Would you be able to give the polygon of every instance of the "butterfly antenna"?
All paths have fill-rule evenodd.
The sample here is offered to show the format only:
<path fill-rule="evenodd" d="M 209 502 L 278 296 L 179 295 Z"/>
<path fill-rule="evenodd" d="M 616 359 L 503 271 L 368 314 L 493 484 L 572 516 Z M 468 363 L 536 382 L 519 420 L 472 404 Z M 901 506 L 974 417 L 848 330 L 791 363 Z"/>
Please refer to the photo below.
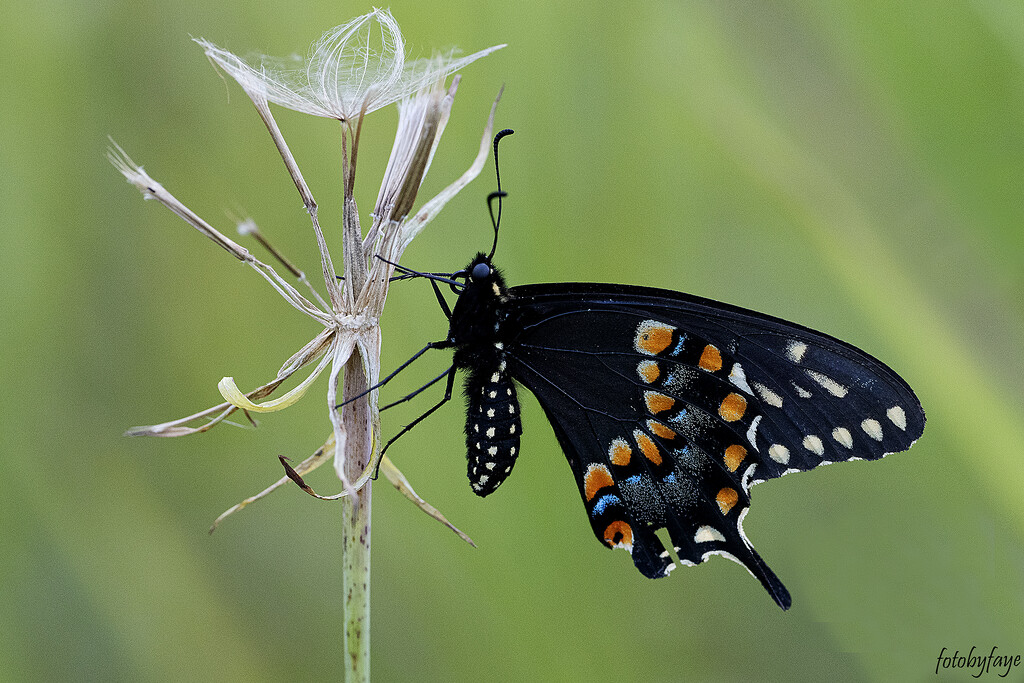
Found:
<path fill-rule="evenodd" d="M 513 129 L 503 129 L 496 134 L 493 142 L 494 148 L 495 168 L 497 187 L 497 191 L 490 193 L 488 197 L 488 206 L 494 231 L 494 238 L 491 251 L 487 257 L 489 263 L 496 250 L 498 232 L 500 224 L 502 203 L 501 199 L 508 194 L 501 190 L 500 179 L 500 175 L 498 163 L 498 145 L 500 140 L 504 137 L 514 133 Z M 493 199 L 498 198 L 498 209 L 496 218 L 493 208 Z"/>

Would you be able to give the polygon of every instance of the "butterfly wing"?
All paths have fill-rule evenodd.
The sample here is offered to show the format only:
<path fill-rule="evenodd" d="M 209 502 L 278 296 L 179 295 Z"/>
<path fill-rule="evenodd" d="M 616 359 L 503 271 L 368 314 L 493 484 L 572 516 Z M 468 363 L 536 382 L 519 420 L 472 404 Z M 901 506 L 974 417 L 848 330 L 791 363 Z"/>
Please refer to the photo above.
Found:
<path fill-rule="evenodd" d="M 665 528 L 682 563 L 698 564 L 714 553 L 725 555 L 745 566 L 785 610 L 790 596 L 741 531 L 752 484 L 829 462 L 877 458 L 908 448 L 923 432 L 925 415 L 911 388 L 887 366 L 849 344 L 801 326 L 755 312 L 671 291 L 615 285 L 559 284 L 512 287 L 506 325 L 511 331 L 507 354 L 510 374 L 534 393 L 546 413 L 574 473 L 596 537 L 609 546 L 628 549 L 639 571 L 652 578 L 666 575 L 675 566 L 655 532 Z"/>

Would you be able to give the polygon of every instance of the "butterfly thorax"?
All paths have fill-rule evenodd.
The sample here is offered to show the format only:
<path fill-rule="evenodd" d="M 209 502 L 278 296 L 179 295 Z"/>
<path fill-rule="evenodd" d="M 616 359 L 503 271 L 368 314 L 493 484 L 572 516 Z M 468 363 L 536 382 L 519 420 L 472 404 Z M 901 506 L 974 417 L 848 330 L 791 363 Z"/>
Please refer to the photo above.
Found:
<path fill-rule="evenodd" d="M 464 389 L 467 403 L 466 441 L 467 445 L 468 475 L 472 488 L 478 495 L 485 496 L 495 490 L 509 475 L 519 451 L 521 427 L 518 402 L 515 387 L 506 367 L 506 335 L 503 325 L 508 295 L 503 278 L 483 254 L 478 254 L 466 270 L 467 282 L 454 307 L 447 342 L 455 347 L 454 366 L 468 371 Z"/>

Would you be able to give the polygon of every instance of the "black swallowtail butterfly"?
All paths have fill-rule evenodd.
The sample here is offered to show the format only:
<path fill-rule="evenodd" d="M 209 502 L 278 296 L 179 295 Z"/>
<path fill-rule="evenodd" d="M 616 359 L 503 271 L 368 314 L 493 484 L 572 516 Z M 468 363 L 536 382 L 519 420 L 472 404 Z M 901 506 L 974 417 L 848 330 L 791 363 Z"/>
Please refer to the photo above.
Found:
<path fill-rule="evenodd" d="M 750 544 L 742 529 L 753 484 L 832 462 L 876 458 L 908 449 L 922 434 L 926 417 L 913 391 L 900 376 L 872 356 L 838 339 L 774 317 L 674 291 L 612 284 L 562 283 L 509 287 L 492 263 L 492 254 L 479 253 L 463 271 L 444 276 L 415 273 L 432 279 L 438 300 L 451 322 L 447 338 L 426 347 L 454 349 L 453 366 L 434 381 L 447 377 L 446 397 L 399 433 L 398 437 L 450 399 L 456 370 L 466 370 L 468 477 L 477 495 L 488 496 L 509 476 L 519 453 L 521 425 L 517 383 L 534 394 L 547 416 L 572 469 L 595 535 L 604 545 L 629 551 L 638 570 L 650 579 L 665 576 L 676 566 L 655 532 L 665 528 L 681 563 L 695 565 L 718 553 L 744 565 L 784 610 L 792 603 L 787 590 Z M 459 296 L 450 312 L 435 282 L 448 281 Z"/>

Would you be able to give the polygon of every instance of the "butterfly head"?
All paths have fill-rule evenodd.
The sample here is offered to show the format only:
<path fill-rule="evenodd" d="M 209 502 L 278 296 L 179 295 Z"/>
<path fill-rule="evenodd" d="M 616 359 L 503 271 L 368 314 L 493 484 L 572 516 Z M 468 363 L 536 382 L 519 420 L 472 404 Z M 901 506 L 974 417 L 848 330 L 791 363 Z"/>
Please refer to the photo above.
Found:
<path fill-rule="evenodd" d="M 492 265 L 489 256 L 479 252 L 467 267 L 453 275 L 453 279 L 464 280 L 465 284 L 461 289 L 452 314 L 449 339 L 456 344 L 478 344 L 500 335 L 499 327 L 503 317 L 504 304 L 508 301 L 507 288 L 503 277 L 499 270 Z"/>

